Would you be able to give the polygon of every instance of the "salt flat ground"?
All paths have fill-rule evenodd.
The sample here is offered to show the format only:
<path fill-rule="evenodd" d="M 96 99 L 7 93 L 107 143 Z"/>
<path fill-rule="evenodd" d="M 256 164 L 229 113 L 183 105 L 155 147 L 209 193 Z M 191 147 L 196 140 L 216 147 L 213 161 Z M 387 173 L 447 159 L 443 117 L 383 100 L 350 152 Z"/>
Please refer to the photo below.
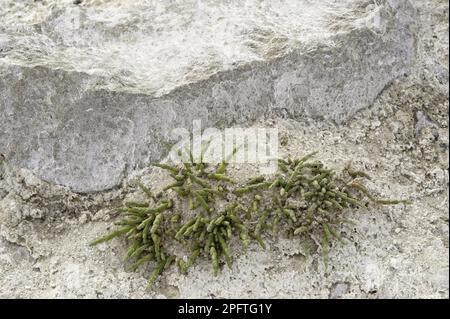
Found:
<path fill-rule="evenodd" d="M 224 269 L 219 277 L 212 277 L 209 262 L 199 262 L 185 277 L 173 269 L 165 273 L 153 290 L 145 290 L 148 269 L 137 273 L 126 272 L 121 261 L 126 247 L 120 239 L 92 248 L 87 243 L 112 226 L 113 207 L 123 198 L 133 193 L 133 180 L 139 175 L 157 188 L 166 182 L 167 177 L 159 171 L 144 170 L 126 179 L 119 189 L 91 195 L 78 195 L 65 188 L 45 183 L 26 170 L 17 168 L 5 162 L 0 163 L 0 298 L 90 297 L 109 298 L 236 297 L 315 298 L 449 298 L 448 157 L 448 4 L 445 0 L 413 1 L 418 11 L 418 58 L 411 76 L 399 79 L 383 91 L 372 106 L 341 125 L 300 117 L 295 120 L 279 117 L 259 120 L 254 126 L 277 127 L 287 144 L 281 148 L 281 153 L 295 156 L 318 150 L 317 158 L 338 170 L 349 161 L 366 170 L 372 177 L 368 187 L 380 196 L 411 199 L 414 204 L 370 208 L 349 213 L 356 224 L 341 231 L 352 240 L 346 245 L 336 244 L 331 251 L 329 269 L 324 268 L 319 254 L 305 258 L 299 242 L 282 238 L 270 242 L 265 252 L 255 245 L 246 253 L 237 256 L 232 270 Z M 244 178 L 251 173 L 251 167 L 231 167 L 232 174 Z"/>

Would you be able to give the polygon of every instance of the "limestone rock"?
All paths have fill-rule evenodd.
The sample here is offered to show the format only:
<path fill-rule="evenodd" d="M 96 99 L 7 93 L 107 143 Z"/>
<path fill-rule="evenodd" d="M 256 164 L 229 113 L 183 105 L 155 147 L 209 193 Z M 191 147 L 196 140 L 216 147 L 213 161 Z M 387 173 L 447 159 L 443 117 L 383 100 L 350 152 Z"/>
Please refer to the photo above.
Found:
<path fill-rule="evenodd" d="M 282 110 L 293 117 L 305 115 L 342 122 L 359 110 L 369 106 L 380 92 L 394 79 L 407 73 L 415 54 L 414 31 L 414 9 L 407 0 L 344 0 L 231 1 L 197 0 L 168 1 L 120 0 L 111 1 L 87 0 L 75 5 L 72 0 L 15 1 L 1 0 L 0 5 L 0 153 L 13 163 L 31 170 L 47 181 L 67 186 L 78 192 L 100 191 L 117 186 L 125 174 L 150 162 L 158 160 L 165 154 L 164 142 L 173 141 L 172 130 L 177 127 L 189 128 L 194 119 L 202 119 L 202 127 L 247 123 L 262 115 Z"/>

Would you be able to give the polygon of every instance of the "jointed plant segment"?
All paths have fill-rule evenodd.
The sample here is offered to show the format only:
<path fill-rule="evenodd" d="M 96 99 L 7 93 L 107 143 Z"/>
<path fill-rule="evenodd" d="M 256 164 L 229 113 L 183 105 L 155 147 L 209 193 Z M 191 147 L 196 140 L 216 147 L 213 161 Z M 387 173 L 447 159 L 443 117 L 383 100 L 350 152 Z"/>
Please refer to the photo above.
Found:
<path fill-rule="evenodd" d="M 183 160 L 182 165 L 153 164 L 169 172 L 174 182 L 164 188 L 162 193 L 154 194 L 143 184 L 138 185 L 148 198 L 146 202 L 128 202 L 120 209 L 121 219 L 115 224 L 120 227 L 111 233 L 93 242 L 92 245 L 108 241 L 119 236 L 125 237 L 130 245 L 125 258 L 130 264 L 129 269 L 134 270 L 151 262 L 155 262 L 155 267 L 149 279 L 149 286 L 153 285 L 160 274 L 174 263 L 178 266 L 180 272 L 184 273 L 201 257 L 210 259 L 215 276 L 219 273 L 222 263 L 226 263 L 230 269 L 234 258 L 231 250 L 235 242 L 240 242 L 245 249 L 253 239 L 265 248 L 264 237 L 275 236 L 282 231 L 291 236 L 300 236 L 306 244 L 312 239 L 320 239 L 320 244 L 325 264 L 327 264 L 328 254 L 333 239 L 342 240 L 339 229 L 342 224 L 351 222 L 345 217 L 346 209 L 368 205 L 365 199 L 378 204 L 396 204 L 409 202 L 402 200 L 386 200 L 374 198 L 362 183 L 362 179 L 369 178 L 366 172 L 353 170 L 349 165 L 339 174 L 323 165 L 320 161 L 313 161 L 314 152 L 299 159 L 279 159 L 278 164 L 279 169 L 276 175 L 269 178 L 258 176 L 251 179 L 244 185 L 237 185 L 226 173 L 227 159 L 218 165 L 210 165 L 203 160 L 204 149 L 199 159 L 195 159 L 189 151 L 188 160 Z M 178 242 L 189 249 L 188 258 L 178 257 L 172 248 Z M 179 151 L 180 158 L 184 155 Z"/>

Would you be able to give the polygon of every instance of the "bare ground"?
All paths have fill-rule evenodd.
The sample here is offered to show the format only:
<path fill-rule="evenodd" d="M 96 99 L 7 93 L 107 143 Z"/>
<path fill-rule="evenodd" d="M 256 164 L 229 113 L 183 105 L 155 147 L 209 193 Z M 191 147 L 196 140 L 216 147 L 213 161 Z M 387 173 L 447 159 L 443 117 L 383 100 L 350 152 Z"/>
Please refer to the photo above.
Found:
<path fill-rule="evenodd" d="M 260 120 L 255 126 L 278 127 L 280 136 L 288 143 L 280 148 L 282 153 L 297 156 L 318 150 L 317 157 L 331 167 L 339 169 L 349 161 L 368 172 L 372 177 L 368 187 L 378 195 L 393 198 L 411 198 L 413 205 L 377 206 L 348 213 L 357 224 L 341 229 L 350 240 L 345 244 L 336 244 L 330 252 L 330 266 L 326 270 L 319 255 L 305 257 L 299 241 L 282 238 L 269 242 L 266 252 L 254 244 L 246 254 L 237 256 L 232 270 L 224 269 L 219 277 L 212 277 L 209 261 L 202 261 L 185 276 L 172 269 L 161 278 L 153 290 L 145 290 L 149 269 L 134 274 L 124 270 L 122 259 L 126 245 L 119 239 L 93 248 L 87 244 L 112 226 L 113 210 L 125 196 L 133 196 L 135 178 L 142 177 L 158 189 L 167 179 L 159 170 L 144 170 L 125 180 L 121 188 L 103 193 L 88 195 L 75 194 L 64 188 L 47 184 L 24 170 L 20 170 L 4 162 L 0 164 L 0 292 L 2 298 L 154 298 L 193 297 L 354 298 L 449 298 L 448 155 L 448 3 L 444 1 L 414 1 L 419 12 L 418 62 L 411 75 L 400 79 L 384 90 L 372 107 L 360 113 L 347 123 L 339 126 L 318 120 L 278 118 Z M 234 175 L 244 178 L 252 173 L 252 167 L 231 167 Z"/>

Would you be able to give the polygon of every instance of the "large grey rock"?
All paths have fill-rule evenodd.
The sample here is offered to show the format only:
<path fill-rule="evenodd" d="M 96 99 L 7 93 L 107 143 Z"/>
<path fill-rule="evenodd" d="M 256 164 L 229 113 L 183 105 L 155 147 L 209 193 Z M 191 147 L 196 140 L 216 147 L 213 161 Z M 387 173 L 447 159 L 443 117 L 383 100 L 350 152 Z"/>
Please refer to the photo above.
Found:
<path fill-rule="evenodd" d="M 378 94 L 394 79 L 407 73 L 414 56 L 413 8 L 407 0 L 370 1 L 366 0 L 317 1 L 297 0 L 275 1 L 114 1 L 86 0 L 75 6 L 71 0 L 47 1 L 18 1 L 0 0 L 0 152 L 10 161 L 35 172 L 45 180 L 68 186 L 79 192 L 99 191 L 116 186 L 127 172 L 162 157 L 165 153 L 164 142 L 169 141 L 172 128 L 189 127 L 194 119 L 201 119 L 203 126 L 221 126 L 252 121 L 258 116 L 282 110 L 292 116 L 307 115 L 342 122 L 359 110 L 370 105 Z"/>

